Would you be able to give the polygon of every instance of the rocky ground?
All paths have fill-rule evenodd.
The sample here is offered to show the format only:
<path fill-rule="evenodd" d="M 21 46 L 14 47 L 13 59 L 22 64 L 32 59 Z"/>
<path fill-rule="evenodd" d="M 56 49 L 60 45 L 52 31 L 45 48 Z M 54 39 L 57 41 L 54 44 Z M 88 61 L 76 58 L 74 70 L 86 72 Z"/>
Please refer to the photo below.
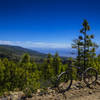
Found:
<path fill-rule="evenodd" d="M 55 89 L 51 89 L 49 88 L 46 90 L 45 91 L 38 89 L 36 94 L 32 94 L 32 97 L 30 98 L 25 97 L 25 94 L 22 92 L 21 91 L 17 92 L 11 92 L 7 97 L 5 93 L 5 97 L 2 97 L 0 100 L 100 100 L 100 81 L 98 80 L 96 84 L 91 86 L 89 89 L 87 86 L 83 83 L 85 82 L 78 82 L 74 81 L 72 87 L 71 85 L 71 89 L 68 91 L 64 93 L 58 93 L 58 91 L 55 87 Z"/>

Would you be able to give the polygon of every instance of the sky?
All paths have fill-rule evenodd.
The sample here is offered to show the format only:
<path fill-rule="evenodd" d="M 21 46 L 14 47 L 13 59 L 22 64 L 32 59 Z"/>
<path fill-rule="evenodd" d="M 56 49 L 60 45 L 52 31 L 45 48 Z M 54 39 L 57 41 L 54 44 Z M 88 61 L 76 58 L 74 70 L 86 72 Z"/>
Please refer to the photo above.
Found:
<path fill-rule="evenodd" d="M 77 38 L 80 33 L 80 29 L 82 28 L 82 23 L 84 19 L 87 19 L 89 24 L 91 27 L 89 34 L 92 33 L 95 35 L 95 40 L 99 45 L 100 43 L 100 0 L 0 0 L 0 44 L 5 44 L 18 45 L 26 47 L 41 47 L 39 48 L 45 47 L 50 48 L 48 47 L 55 48 L 63 48 L 70 47 L 73 39 Z"/>

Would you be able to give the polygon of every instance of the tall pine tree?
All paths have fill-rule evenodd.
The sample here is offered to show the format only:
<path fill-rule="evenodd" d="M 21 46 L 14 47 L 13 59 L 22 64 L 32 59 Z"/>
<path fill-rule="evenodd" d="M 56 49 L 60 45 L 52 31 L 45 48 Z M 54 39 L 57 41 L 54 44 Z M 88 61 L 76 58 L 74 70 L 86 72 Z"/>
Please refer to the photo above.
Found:
<path fill-rule="evenodd" d="M 77 59 L 78 65 L 79 66 L 83 67 L 80 69 L 84 70 L 88 67 L 92 66 L 91 65 L 91 63 L 94 59 L 96 55 L 95 51 L 98 46 L 98 45 L 91 40 L 94 39 L 94 35 L 90 35 L 86 33 L 90 30 L 90 27 L 87 21 L 88 20 L 84 20 L 82 24 L 82 30 L 81 28 L 80 33 L 82 33 L 82 35 L 77 38 L 79 39 L 74 40 L 72 46 L 72 47 L 77 49 L 78 53 Z"/>

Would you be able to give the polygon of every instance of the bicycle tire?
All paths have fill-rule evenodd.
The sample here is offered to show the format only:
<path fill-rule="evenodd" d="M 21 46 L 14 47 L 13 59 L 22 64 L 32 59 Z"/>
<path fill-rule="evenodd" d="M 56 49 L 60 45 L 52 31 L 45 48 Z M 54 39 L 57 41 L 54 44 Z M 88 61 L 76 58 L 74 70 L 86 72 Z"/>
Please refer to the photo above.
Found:
<path fill-rule="evenodd" d="M 85 84 L 90 85 L 94 83 L 96 83 L 96 81 L 98 78 L 98 74 L 96 70 L 96 69 L 89 67 L 91 68 L 86 69 L 83 76 L 83 81 L 84 79 Z M 94 80 L 90 82 L 90 81 L 94 76 Z M 91 74 L 91 75 L 90 76 L 90 74 Z"/>
<path fill-rule="evenodd" d="M 72 75 L 70 73 L 67 73 L 67 72 L 63 72 L 58 76 L 58 79 L 57 79 L 57 88 L 58 88 L 59 92 L 65 92 L 69 90 L 72 84 Z M 67 85 L 66 87 L 65 85 Z M 63 88 L 62 87 L 63 86 Z M 68 85 L 67 84 L 68 84 Z M 61 85 L 62 85 L 62 86 Z M 65 86 L 65 87 L 64 86 Z"/>

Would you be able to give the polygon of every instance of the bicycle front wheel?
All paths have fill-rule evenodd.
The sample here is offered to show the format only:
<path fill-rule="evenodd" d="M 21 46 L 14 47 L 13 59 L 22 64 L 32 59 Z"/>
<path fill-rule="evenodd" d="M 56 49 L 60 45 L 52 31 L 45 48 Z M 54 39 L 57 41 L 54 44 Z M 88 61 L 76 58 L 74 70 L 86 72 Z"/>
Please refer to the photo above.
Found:
<path fill-rule="evenodd" d="M 87 85 L 91 85 L 91 84 L 95 83 L 98 77 L 98 73 L 97 73 L 96 69 L 89 67 L 91 68 L 86 69 L 86 70 L 83 77 L 84 81 Z"/>
<path fill-rule="evenodd" d="M 62 72 L 58 77 L 57 81 L 57 85 L 59 92 L 64 92 L 69 90 L 72 84 L 72 75 L 71 74 L 66 72 Z"/>

